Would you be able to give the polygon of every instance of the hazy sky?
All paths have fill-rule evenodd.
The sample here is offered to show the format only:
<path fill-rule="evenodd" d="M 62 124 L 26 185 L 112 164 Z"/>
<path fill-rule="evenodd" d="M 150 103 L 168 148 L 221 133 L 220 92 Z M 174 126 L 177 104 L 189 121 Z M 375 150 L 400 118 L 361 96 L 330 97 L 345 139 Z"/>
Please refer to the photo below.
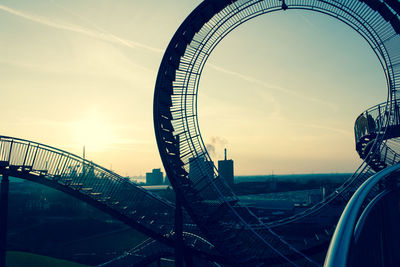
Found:
<path fill-rule="evenodd" d="M 164 50 L 181 22 L 201 1 L 175 0 L 160 0 L 137 1 L 119 0 L 97 1 L 3 0 L 0 4 L 0 49 L 1 109 L 0 126 L 1 134 L 33 140 L 60 148 L 80 155 L 85 144 L 87 158 L 123 175 L 140 175 L 161 165 L 154 137 L 152 107 L 155 79 Z M 220 43 L 211 56 L 204 70 L 199 89 L 199 121 L 204 140 L 216 151 L 211 153 L 214 160 L 222 157 L 224 146 L 228 148 L 229 157 L 234 158 L 236 174 L 301 173 L 334 172 L 351 172 L 361 163 L 355 151 L 353 124 L 356 117 L 365 109 L 386 100 L 386 86 L 384 76 L 376 57 L 363 39 L 347 26 L 327 16 L 304 11 L 288 10 L 258 17 L 236 29 Z"/>

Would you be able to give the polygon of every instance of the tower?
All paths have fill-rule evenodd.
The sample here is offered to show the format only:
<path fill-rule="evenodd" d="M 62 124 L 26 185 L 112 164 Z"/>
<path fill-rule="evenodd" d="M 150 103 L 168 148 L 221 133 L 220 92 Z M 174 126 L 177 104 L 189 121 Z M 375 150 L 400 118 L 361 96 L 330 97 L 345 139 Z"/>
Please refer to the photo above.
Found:
<path fill-rule="evenodd" d="M 161 172 L 161 169 L 153 169 L 152 172 L 150 172 L 146 173 L 146 185 L 162 185 L 163 183 L 163 172 Z"/>
<path fill-rule="evenodd" d="M 225 155 L 224 160 L 219 160 L 218 163 L 218 171 L 220 176 L 226 181 L 229 186 L 233 186 L 234 182 L 234 163 L 232 159 L 227 160 L 227 151 L 225 147 L 224 153 Z"/>

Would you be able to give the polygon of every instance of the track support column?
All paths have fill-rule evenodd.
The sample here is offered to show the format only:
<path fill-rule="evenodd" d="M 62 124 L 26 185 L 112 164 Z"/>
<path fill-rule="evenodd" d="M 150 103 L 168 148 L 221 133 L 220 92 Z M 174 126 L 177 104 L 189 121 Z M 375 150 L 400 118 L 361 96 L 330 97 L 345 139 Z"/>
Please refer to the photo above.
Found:
<path fill-rule="evenodd" d="M 194 266 L 193 255 L 191 254 L 185 254 L 184 259 L 185 259 L 186 267 L 192 267 Z"/>
<path fill-rule="evenodd" d="M 5 267 L 6 259 L 6 249 L 7 233 L 7 229 L 8 207 L 8 200 L 9 184 L 9 180 L 8 175 L 2 175 L 1 187 L 0 196 L 0 267 Z"/>
<path fill-rule="evenodd" d="M 175 266 L 178 267 L 183 267 L 184 256 L 183 239 L 183 226 L 182 205 L 182 201 L 180 195 L 180 194 L 175 191 L 175 244 Z"/>

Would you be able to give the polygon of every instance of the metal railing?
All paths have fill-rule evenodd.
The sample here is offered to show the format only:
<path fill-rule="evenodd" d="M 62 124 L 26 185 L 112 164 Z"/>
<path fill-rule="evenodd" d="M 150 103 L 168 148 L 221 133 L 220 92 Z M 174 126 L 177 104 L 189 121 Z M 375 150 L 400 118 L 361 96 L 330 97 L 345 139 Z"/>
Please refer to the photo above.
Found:
<path fill-rule="evenodd" d="M 169 233 L 172 228 L 173 223 L 174 205 L 152 193 L 149 192 L 125 178 L 90 161 L 81 158 L 73 154 L 45 145 L 34 142 L 16 138 L 4 136 L 0 136 L 0 165 L 2 169 L 17 175 L 25 175 L 29 174 L 32 177 L 43 177 L 58 184 L 75 190 L 76 191 L 108 206 L 135 220 L 148 228 L 153 228 L 155 232 L 163 234 Z M 157 220 L 164 225 L 163 230 L 153 226 Z M 151 209 L 146 208 L 151 205 Z"/>
<path fill-rule="evenodd" d="M 374 0 L 365 2 L 356 0 L 344 1 L 325 1 L 289 0 L 285 1 L 242 0 L 238 1 L 203 1 L 180 26 L 171 41 L 162 60 L 157 79 L 154 103 L 154 121 L 158 147 L 167 173 L 173 185 L 183 197 L 186 209 L 213 242 L 217 246 L 235 261 L 245 261 L 252 254 L 254 258 L 263 259 L 277 257 L 295 264 L 286 255 L 304 256 L 297 248 L 301 250 L 304 246 L 293 247 L 280 235 L 275 234 L 268 225 L 263 224 L 251 211 L 239 210 L 236 196 L 223 180 L 215 168 L 210 171 L 211 160 L 201 136 L 197 113 L 197 94 L 201 73 L 209 56 L 221 40 L 239 25 L 260 15 L 288 8 L 311 10 L 332 16 L 347 24 L 360 34 L 369 44 L 381 63 L 387 79 L 390 94 L 394 94 L 397 85 L 395 81 L 399 76 L 400 70 L 392 66 L 400 62 L 400 41 L 397 37 L 398 18 L 393 14 L 393 22 L 389 23 L 384 17 L 392 13 L 384 3 L 383 10 L 376 10 Z M 281 221 L 274 230 L 280 227 L 290 227 L 291 223 L 316 216 L 324 212 L 333 219 L 338 217 L 337 207 L 329 205 L 338 199 L 347 200 L 358 186 L 373 173 L 364 163 L 345 185 L 341 187 L 325 201 L 301 215 Z M 314 238 L 317 245 L 327 242 L 328 238 Z M 200 168 L 193 168 L 196 161 L 201 161 Z M 308 236 L 311 240 L 316 233 L 312 233 Z M 283 2 L 288 6 L 283 8 Z M 242 229 L 240 233 L 235 229 Z M 310 259 L 310 264 L 314 264 Z"/>
<path fill-rule="evenodd" d="M 356 142 L 362 138 L 362 137 L 369 136 L 378 132 L 384 127 L 386 126 L 387 118 L 389 117 L 388 110 L 395 105 L 390 105 L 390 103 L 385 102 L 374 106 L 365 111 L 358 116 L 355 122 L 354 127 L 355 138 Z M 394 104 L 394 101 L 391 102 Z"/>
<path fill-rule="evenodd" d="M 126 252 L 122 255 L 114 259 L 102 264 L 98 265 L 98 267 L 117 267 L 121 266 L 125 267 L 132 266 L 146 266 L 152 262 L 162 257 L 173 256 L 175 252 L 174 249 L 159 242 L 153 239 L 149 238 L 142 242 L 132 249 Z M 183 232 L 183 237 L 186 244 L 191 244 L 191 247 L 207 247 L 208 251 L 209 250 L 215 247 L 213 245 L 203 238 L 192 233 Z"/>
<path fill-rule="evenodd" d="M 151 237 L 170 245 L 174 245 L 174 223 L 175 205 L 131 182 L 128 178 L 124 178 L 115 173 L 81 157 L 53 147 L 35 142 L 7 136 L 0 136 L 0 173 L 45 184 L 70 194 L 99 208 Z M 214 254 L 212 245 L 207 245 L 204 238 L 198 237 L 199 229 L 191 221 L 189 217 L 184 213 L 185 218 L 183 228 L 188 237 L 184 239 L 185 246 L 196 252 Z M 192 246 L 197 242 L 200 246 Z"/>
<path fill-rule="evenodd" d="M 366 159 L 368 164 L 378 171 L 388 166 L 396 164 L 400 159 L 400 144 L 398 138 L 400 135 L 400 111 L 399 100 L 397 99 L 387 103 L 385 102 L 372 107 L 365 111 L 357 117 L 354 128 L 355 135 L 356 149 L 362 159 Z"/>
<path fill-rule="evenodd" d="M 354 236 L 354 232 L 359 216 L 368 197 L 372 190 L 382 181 L 400 170 L 400 163 L 387 168 L 374 175 L 362 184 L 357 190 L 351 198 L 341 216 L 331 241 L 327 254 L 324 265 L 326 267 L 347 266 L 348 258 L 351 245 Z"/>

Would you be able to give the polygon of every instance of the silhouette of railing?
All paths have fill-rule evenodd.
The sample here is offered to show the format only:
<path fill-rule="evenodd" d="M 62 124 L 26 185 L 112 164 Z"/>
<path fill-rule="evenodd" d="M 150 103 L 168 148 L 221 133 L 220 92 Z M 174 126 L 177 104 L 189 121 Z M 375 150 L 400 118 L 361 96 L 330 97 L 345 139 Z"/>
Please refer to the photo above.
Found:
<path fill-rule="evenodd" d="M 136 227 L 150 236 L 164 240 L 173 231 L 174 205 L 145 190 L 126 179 L 98 165 L 67 152 L 34 142 L 0 135 L 0 160 L 1 172 L 14 176 L 36 181 L 45 180 L 47 184 L 52 183 L 69 191 L 75 192 L 85 198 L 89 198 L 103 208 L 110 209 L 124 217 L 124 221 L 128 220 Z"/>
<path fill-rule="evenodd" d="M 393 192 L 398 191 L 398 184 L 400 165 L 398 164 L 387 168 L 374 175 L 361 185 L 348 203 L 339 221 L 329 247 L 324 266 L 326 267 L 347 266 L 398 266 L 399 261 L 398 247 L 393 247 L 393 239 L 398 245 L 399 232 L 392 229 L 398 229 L 399 211 L 399 197 L 397 193 L 393 195 Z M 376 237 L 377 234 L 381 236 L 369 242 L 359 242 L 360 235 L 366 237 Z M 374 197 L 372 201 L 369 200 L 376 187 L 384 187 L 381 193 Z M 386 231 L 386 237 L 382 236 L 382 231 Z M 391 229 L 386 229 L 391 222 Z M 396 218 L 393 222 L 392 214 Z M 386 216 L 382 217 L 383 213 L 390 216 Z M 393 202 L 381 204 L 388 201 Z M 390 238 L 390 232 L 392 232 L 392 236 Z M 377 210 L 380 215 L 376 214 Z M 391 193 L 394 197 L 390 196 Z M 385 244 L 387 242 L 391 244 Z"/>
<path fill-rule="evenodd" d="M 137 230 L 169 246 L 173 246 L 175 241 L 174 222 L 175 205 L 146 190 L 113 172 L 94 163 L 62 150 L 35 142 L 6 136 L 0 136 L 0 173 L 32 181 L 46 185 L 69 194 L 94 206 L 122 221 Z M 184 243 L 186 249 L 194 250 L 190 253 L 199 254 L 216 255 L 209 243 L 202 244 L 205 239 L 198 237 L 199 230 L 191 221 L 189 217 L 185 215 L 184 231 L 187 233 Z M 199 244 L 194 247 L 194 243 Z"/>
<path fill-rule="evenodd" d="M 153 239 L 149 238 L 134 248 L 120 256 L 110 261 L 103 264 L 98 265 L 98 267 L 117 267 L 122 266 L 120 267 L 139 266 L 146 266 L 159 259 L 163 257 L 173 256 L 174 252 L 172 248 L 161 243 Z"/>
<path fill-rule="evenodd" d="M 217 44 L 231 31 L 244 22 L 259 15 L 286 9 L 306 9 L 329 15 L 336 18 L 350 26 L 366 40 L 378 57 L 388 81 L 389 99 L 395 99 L 400 80 L 400 25 L 397 2 L 373 0 L 365 1 L 351 0 L 341 3 L 334 0 L 320 1 L 298 0 L 275 1 L 253 0 L 222 1 L 204 0 L 181 25 L 171 41 L 163 58 L 157 78 L 154 105 L 154 119 L 157 141 L 163 163 L 169 178 L 194 223 L 185 223 L 184 232 L 196 233 L 200 230 L 213 245 L 193 245 L 211 257 L 215 247 L 230 264 L 288 261 L 294 265 L 293 259 L 304 258 L 312 265 L 319 265 L 303 254 L 327 243 L 345 203 L 353 193 L 374 171 L 364 162 L 353 176 L 326 199 L 303 213 L 267 225 L 240 203 L 235 195 L 213 165 L 200 134 L 197 115 L 197 95 L 199 80 L 206 61 Z M 174 240 L 174 206 L 114 173 L 88 161 L 61 150 L 29 141 L 8 137 L 0 137 L 0 171 L 6 174 L 46 184 L 93 204 L 146 234 L 172 247 Z M 305 238 L 298 241 L 291 233 L 321 217 L 326 218 L 324 222 L 301 235 Z M 185 238 L 186 247 L 190 248 L 199 238 Z M 362 132 L 361 124 L 357 123 L 357 135 L 364 136 L 367 131 Z M 379 189 L 372 189 L 370 195 L 376 194 Z M 381 146 L 381 140 L 376 139 L 377 148 Z M 389 113 L 388 122 L 396 116 Z"/>
<path fill-rule="evenodd" d="M 156 136 L 161 157 L 168 176 L 176 191 L 183 197 L 186 210 L 209 240 L 223 253 L 234 262 L 267 261 L 272 258 L 292 262 L 295 257 L 306 257 L 301 251 L 327 244 L 345 203 L 359 186 L 375 172 L 364 162 L 350 179 L 325 200 L 301 214 L 266 225 L 250 211 L 242 206 L 230 188 L 219 174 L 215 167 L 210 171 L 211 160 L 201 136 L 197 114 L 197 95 L 200 76 L 207 60 L 215 47 L 227 34 L 246 21 L 259 15 L 284 9 L 304 9 L 320 12 L 334 17 L 350 26 L 365 39 L 378 57 L 388 81 L 389 98 L 393 100 L 400 81 L 400 23 L 397 14 L 397 4 L 392 1 L 382 2 L 377 0 L 365 1 L 351 0 L 344 2 L 330 1 L 309 1 L 305 0 L 271 1 L 246 0 L 242 1 L 209 1 L 205 0 L 195 9 L 181 25 L 173 37 L 164 55 L 157 77 L 154 104 L 154 119 Z M 327 221 L 324 226 L 303 234 L 308 241 L 299 242 L 295 245 L 287 242 L 291 237 L 285 234 L 297 227 L 311 222 L 324 215 Z M 316 264 L 311 259 L 309 264 Z"/>
<path fill-rule="evenodd" d="M 122 255 L 110 261 L 103 264 L 98 265 L 98 267 L 113 267 L 146 266 L 159 259 L 165 257 L 171 257 L 175 254 L 174 249 L 159 242 L 153 239 L 149 238 L 138 245 L 134 248 L 128 251 Z M 208 248 L 214 246 L 206 240 L 198 236 L 191 233 L 184 232 L 182 237 L 186 240 L 192 240 L 189 242 L 185 242 L 186 244 L 191 243 L 193 248 L 196 247 L 198 248 L 204 246 Z M 201 260 L 205 262 L 203 264 L 197 266 L 215 266 L 214 262 L 208 262 L 207 258 Z M 202 258 L 197 258 L 197 262 Z"/>
<path fill-rule="evenodd" d="M 355 128 L 356 149 L 361 158 L 366 160 L 371 167 L 376 171 L 380 171 L 386 167 L 396 164 L 400 159 L 400 144 L 398 138 L 400 135 L 400 109 L 398 100 L 394 100 L 387 103 L 382 103 L 371 108 L 359 115 L 355 123 Z"/>

